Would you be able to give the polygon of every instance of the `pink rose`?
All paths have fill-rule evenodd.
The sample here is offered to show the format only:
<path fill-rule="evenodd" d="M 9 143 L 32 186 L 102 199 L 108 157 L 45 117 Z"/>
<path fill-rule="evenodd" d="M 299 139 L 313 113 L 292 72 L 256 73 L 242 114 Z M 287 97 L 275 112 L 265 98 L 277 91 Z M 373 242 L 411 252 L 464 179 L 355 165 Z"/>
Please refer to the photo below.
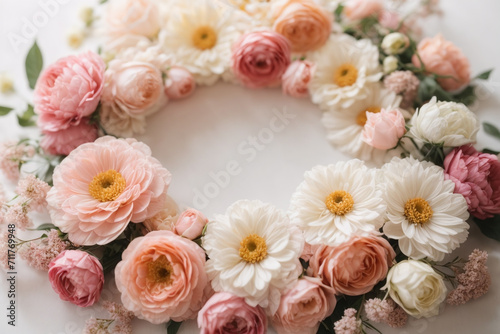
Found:
<path fill-rule="evenodd" d="M 205 269 L 205 252 L 195 243 L 179 236 L 169 231 L 152 231 L 145 236 L 133 239 L 122 255 L 122 261 L 115 267 L 115 278 L 117 287 L 121 294 L 121 299 L 124 306 L 138 317 L 154 324 L 166 323 L 171 319 L 175 321 L 182 321 L 196 316 L 206 299 L 206 292 L 210 287 Z"/>
<path fill-rule="evenodd" d="M 195 80 L 190 72 L 186 69 L 182 67 L 172 67 L 167 73 L 167 78 L 165 84 L 165 94 L 170 98 L 174 99 L 178 99 L 186 97 L 192 94 L 196 86 Z"/>
<path fill-rule="evenodd" d="M 44 131 L 50 131 L 54 132 L 66 129 L 71 126 L 76 126 L 81 122 L 82 118 L 90 116 L 96 109 L 100 99 L 103 87 L 105 66 L 104 61 L 96 54 L 90 51 L 79 55 L 66 57 L 59 60 L 47 68 L 42 74 L 38 80 L 35 88 L 34 95 L 35 112 L 39 115 L 38 122 L 39 127 Z"/>
<path fill-rule="evenodd" d="M 313 334 L 317 332 L 320 322 L 332 313 L 336 304 L 336 300 L 334 290 L 330 287 L 324 285 L 319 278 L 314 278 L 305 276 L 303 279 L 299 279 L 295 285 L 286 294 L 282 295 L 280 304 L 278 309 L 272 320 L 273 326 L 279 334 Z"/>
<path fill-rule="evenodd" d="M 351 20 L 360 20 L 367 17 L 380 12 L 383 8 L 383 3 L 379 0 L 349 0 L 344 8 L 344 12 L 347 18 Z"/>
<path fill-rule="evenodd" d="M 367 120 L 364 126 L 362 134 L 363 141 L 375 148 L 383 150 L 387 150 L 393 148 L 397 145 L 399 140 L 405 133 L 405 119 L 401 112 L 397 109 L 388 110 L 383 109 L 378 113 L 366 112 Z"/>
<path fill-rule="evenodd" d="M 417 51 L 424 65 L 427 72 L 437 74 L 443 76 L 448 76 L 451 78 L 441 78 L 437 80 L 441 87 L 447 91 L 455 91 L 460 89 L 470 82 L 470 66 L 468 60 L 459 48 L 452 43 L 445 40 L 441 34 L 431 38 L 424 38 L 418 45 Z M 416 54 L 412 59 L 414 65 L 420 67 L 421 63 Z"/>
<path fill-rule="evenodd" d="M 69 155 L 69 153 L 82 144 L 95 141 L 98 136 L 98 130 L 96 126 L 88 123 L 88 119 L 83 119 L 77 126 L 71 126 L 66 129 L 54 132 L 45 131 L 40 143 L 43 150 L 54 155 Z"/>
<path fill-rule="evenodd" d="M 462 146 L 456 148 L 447 155 L 444 161 L 445 175 L 445 179 L 452 180 L 455 184 L 455 192 L 463 195 L 467 201 L 469 213 L 480 219 L 486 219 L 500 213 L 500 162 L 495 155 L 477 152 L 473 146 Z"/>
<path fill-rule="evenodd" d="M 52 260 L 49 265 L 48 276 L 53 289 L 59 295 L 62 300 L 70 302 L 78 306 L 85 307 L 90 306 L 98 301 L 103 287 L 104 281 L 103 268 L 98 259 L 85 252 L 78 250 L 65 250 Z"/>
<path fill-rule="evenodd" d="M 111 38 L 117 38 L 129 35 L 136 35 L 151 38 L 155 37 L 160 29 L 160 12 L 156 3 L 150 0 L 122 0 L 118 1 L 110 1 L 107 5 L 106 12 L 104 16 L 105 31 Z"/>
<path fill-rule="evenodd" d="M 244 35 L 233 45 L 232 60 L 232 69 L 236 76 L 248 87 L 253 88 L 257 88 L 276 85 L 280 82 L 282 76 L 290 63 L 291 52 L 289 43 L 286 38 L 279 34 L 271 31 L 256 31 Z"/>
<path fill-rule="evenodd" d="M 175 225 L 174 232 L 178 235 L 185 237 L 191 240 L 194 240 L 202 234 L 203 229 L 208 222 L 208 220 L 202 213 L 197 210 L 193 209 L 187 209 L 180 215 Z"/>
<path fill-rule="evenodd" d="M 315 50 L 325 44 L 329 37 L 332 29 L 332 24 L 333 18 L 331 14 L 313 1 L 307 0 L 288 0 L 284 5 L 280 6 L 274 14 L 275 18 L 273 30 L 286 37 L 291 45 L 292 51 L 297 52 L 306 52 Z"/>
<path fill-rule="evenodd" d="M 314 254 L 315 251 L 318 246 L 316 245 L 312 245 L 306 242 L 305 241 L 303 250 L 300 256 L 301 259 L 307 262 L 308 261 L 309 261 Z"/>
<path fill-rule="evenodd" d="M 322 279 L 323 283 L 333 288 L 335 292 L 354 296 L 363 294 L 369 292 L 375 285 L 386 277 L 389 268 L 395 256 L 395 253 L 388 241 L 378 236 L 373 235 L 371 236 L 354 236 L 348 241 L 336 247 L 331 247 L 323 245 L 318 248 L 310 262 L 309 270 L 312 276 L 318 277 Z"/>
<path fill-rule="evenodd" d="M 397 29 L 400 25 L 401 18 L 400 17 L 397 13 L 393 11 L 383 10 L 379 13 L 379 22 L 382 27 L 393 30 L 397 30 Z"/>
<path fill-rule="evenodd" d="M 197 318 L 198 326 L 201 330 L 200 334 L 215 334 L 230 333 L 253 334 L 263 334 L 267 332 L 267 318 L 265 312 L 260 306 L 254 307 L 247 304 L 243 298 L 224 292 L 220 292 L 213 295 L 206 303 L 200 311 Z"/>
<path fill-rule="evenodd" d="M 284 94 L 295 97 L 305 97 L 309 95 L 308 88 L 309 83 L 314 73 L 315 68 L 315 64 L 308 61 L 297 61 L 299 60 L 293 62 L 289 65 L 282 78 L 282 89 Z"/>

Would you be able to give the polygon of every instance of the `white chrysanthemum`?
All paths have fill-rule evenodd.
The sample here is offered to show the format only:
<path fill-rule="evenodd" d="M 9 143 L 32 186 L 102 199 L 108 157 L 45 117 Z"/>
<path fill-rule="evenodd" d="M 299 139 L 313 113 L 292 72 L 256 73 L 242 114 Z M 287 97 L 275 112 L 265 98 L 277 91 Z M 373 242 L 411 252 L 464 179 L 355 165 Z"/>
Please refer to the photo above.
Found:
<path fill-rule="evenodd" d="M 323 114 L 322 122 L 327 130 L 327 137 L 331 144 L 342 152 L 365 161 L 374 160 L 381 160 L 389 153 L 385 150 L 379 150 L 369 145 L 362 140 L 362 132 L 367 119 L 366 112 L 380 112 L 381 108 L 388 109 L 393 109 L 398 107 L 401 101 L 401 97 L 390 91 L 382 88 L 379 83 L 373 85 L 367 90 L 365 99 L 356 101 L 348 108 L 343 108 L 339 107 L 330 109 Z M 394 150 L 388 154 L 399 154 L 399 151 Z M 410 117 L 409 113 L 404 117 Z"/>
<path fill-rule="evenodd" d="M 305 179 L 299 186 L 292 196 L 290 211 L 292 222 L 303 230 L 306 242 L 310 244 L 324 244 L 335 246 L 349 240 L 352 235 L 369 233 L 377 230 L 383 225 L 386 206 L 383 200 L 381 191 L 377 189 L 375 182 L 375 170 L 367 168 L 362 161 L 355 159 L 345 162 L 339 162 L 333 165 L 325 166 L 318 166 L 305 173 Z"/>
<path fill-rule="evenodd" d="M 261 0 L 226 0 L 230 5 L 244 12 L 250 16 L 255 20 L 254 24 L 261 26 L 271 26 L 272 24 L 271 11 L 272 13 L 272 7 L 275 1 Z"/>
<path fill-rule="evenodd" d="M 399 240 L 399 247 L 404 254 L 414 259 L 428 258 L 437 261 L 442 260 L 446 254 L 450 253 L 467 239 L 469 225 L 465 222 L 469 216 L 466 201 L 462 195 L 454 193 L 454 182 L 444 179 L 444 172 L 442 168 L 427 162 L 421 162 L 411 157 L 405 159 L 395 158 L 383 167 L 385 183 L 382 187 L 387 205 L 387 221 L 383 228 L 384 232 L 388 237 Z"/>
<path fill-rule="evenodd" d="M 364 100 L 368 95 L 368 86 L 372 83 L 379 81 L 382 75 L 381 69 L 379 63 L 379 53 L 377 47 L 368 40 L 358 40 L 346 34 L 332 35 L 326 44 L 319 50 L 310 54 L 310 59 L 317 64 L 315 73 L 309 85 L 309 89 L 314 103 L 318 104 L 324 109 L 328 109 L 332 107 L 339 107 L 346 108 L 350 106 L 357 100 Z"/>
<path fill-rule="evenodd" d="M 229 6 L 207 0 L 179 1 L 173 3 L 169 17 L 165 26 L 160 33 L 159 42 L 166 52 L 170 52 L 174 54 L 177 64 L 182 65 L 190 71 L 198 84 L 212 85 L 230 69 L 231 49 L 233 44 L 250 26 L 249 19 L 242 11 L 234 10 Z"/>
<path fill-rule="evenodd" d="M 258 305 L 269 308 L 271 315 L 275 313 L 280 301 L 281 292 L 292 284 L 299 276 L 301 272 L 301 267 L 298 259 L 302 251 L 303 245 L 302 235 L 298 229 L 293 229 L 286 215 L 271 205 L 256 201 L 243 200 L 235 203 L 227 209 L 226 215 L 217 215 L 214 220 L 208 224 L 206 234 L 203 240 L 203 246 L 209 258 L 206 268 L 215 291 L 226 291 L 245 298 L 246 302 L 253 306 Z"/>

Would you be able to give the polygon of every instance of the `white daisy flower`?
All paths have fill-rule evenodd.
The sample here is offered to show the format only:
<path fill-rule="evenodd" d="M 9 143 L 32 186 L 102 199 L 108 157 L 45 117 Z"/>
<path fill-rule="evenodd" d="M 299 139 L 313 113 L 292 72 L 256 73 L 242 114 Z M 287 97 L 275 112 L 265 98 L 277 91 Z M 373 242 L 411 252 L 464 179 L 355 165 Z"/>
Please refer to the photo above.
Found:
<path fill-rule="evenodd" d="M 277 309 L 280 301 L 281 292 L 292 284 L 301 274 L 302 268 L 298 259 L 303 249 L 303 240 L 301 232 L 297 229 L 293 229 L 286 215 L 271 205 L 256 201 L 243 200 L 235 203 L 228 208 L 225 215 L 217 215 L 214 220 L 207 225 L 206 235 L 203 239 L 203 246 L 209 258 L 206 268 L 214 290 L 230 292 L 245 299 L 249 305 L 267 307 L 273 315 Z"/>
<path fill-rule="evenodd" d="M 377 230 L 383 226 L 386 207 L 383 201 L 381 191 L 377 189 L 375 182 L 375 170 L 367 168 L 362 161 L 356 159 L 345 162 L 339 162 L 333 165 L 325 166 L 318 166 L 305 173 L 305 179 L 299 186 L 292 196 L 290 211 L 292 223 L 298 226 L 303 230 L 306 242 L 310 244 L 326 244 L 330 246 L 335 246 L 347 241 L 352 235 L 369 233 Z"/>
<path fill-rule="evenodd" d="M 432 260 L 441 261 L 446 254 L 450 253 L 467 239 L 469 226 L 466 222 L 469 216 L 466 200 L 462 195 L 454 193 L 454 182 L 444 179 L 444 172 L 442 168 L 427 162 L 421 162 L 411 157 L 406 159 L 395 158 L 382 168 L 385 178 L 385 183 L 382 187 L 387 205 L 387 214 L 388 220 L 384 226 L 383 231 L 390 238 L 399 240 L 399 247 L 404 254 L 414 259 L 421 259 L 426 257 Z"/>
<path fill-rule="evenodd" d="M 160 33 L 159 42 L 166 51 L 174 54 L 178 64 L 188 69 L 194 76 L 197 84 L 212 85 L 230 69 L 231 49 L 233 44 L 250 26 L 247 15 L 241 11 L 233 9 L 229 6 L 207 0 L 179 1 L 173 3 L 169 17 L 165 26 Z"/>
<path fill-rule="evenodd" d="M 393 109 L 399 107 L 402 98 L 393 92 L 383 88 L 382 85 L 377 83 L 366 90 L 366 95 L 365 99 L 356 101 L 348 108 L 334 107 L 324 113 L 321 121 L 327 130 L 327 138 L 333 146 L 342 152 L 365 161 L 374 160 L 383 160 L 388 153 L 394 155 L 398 155 L 401 153 L 396 150 L 389 151 L 376 149 L 366 143 L 362 139 L 362 131 L 367 120 L 366 113 L 369 112 L 377 113 L 382 109 Z M 407 112 L 404 117 L 412 117 Z"/>
<path fill-rule="evenodd" d="M 325 45 L 317 51 L 310 54 L 309 59 L 317 64 L 315 73 L 309 85 L 309 89 L 314 103 L 319 104 L 321 108 L 326 109 L 338 106 L 345 108 L 349 107 L 357 100 L 364 100 L 368 95 L 368 88 L 369 84 L 379 81 L 382 75 L 381 69 L 379 63 L 379 53 L 377 47 L 368 40 L 357 40 L 351 36 L 344 34 L 339 35 L 332 35 Z"/>

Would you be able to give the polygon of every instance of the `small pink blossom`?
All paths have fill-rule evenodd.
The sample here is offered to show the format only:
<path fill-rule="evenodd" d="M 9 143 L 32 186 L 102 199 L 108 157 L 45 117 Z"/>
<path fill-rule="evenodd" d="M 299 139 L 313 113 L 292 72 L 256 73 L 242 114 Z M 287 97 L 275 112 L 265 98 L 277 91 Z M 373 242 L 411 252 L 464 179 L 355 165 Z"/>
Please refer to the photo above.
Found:
<path fill-rule="evenodd" d="M 388 29 L 395 30 L 399 27 L 401 19 L 398 13 L 393 11 L 386 10 L 382 10 L 379 14 L 379 22 L 381 26 Z"/>
<path fill-rule="evenodd" d="M 165 93 L 169 98 L 174 99 L 179 99 L 187 97 L 193 93 L 195 89 L 196 85 L 193 75 L 186 69 L 182 67 L 172 67 L 167 73 L 167 78 L 165 82 Z"/>
<path fill-rule="evenodd" d="M 362 326 L 361 320 L 357 319 L 356 316 L 357 311 L 353 308 L 349 308 L 344 310 L 344 315 L 341 319 L 334 323 L 334 329 L 336 334 L 361 334 L 361 324 Z"/>
<path fill-rule="evenodd" d="M 378 298 L 372 298 L 374 299 L 369 299 L 365 302 L 364 307 L 367 317 L 370 321 L 377 322 L 386 322 L 388 318 L 390 313 L 394 310 L 394 303 L 391 303 L 387 300 L 382 300 Z"/>
<path fill-rule="evenodd" d="M 40 211 L 47 206 L 46 198 L 47 194 L 51 187 L 44 181 L 39 179 L 33 174 L 29 174 L 22 178 L 19 182 L 16 189 L 16 193 L 20 195 L 24 199 L 29 201 L 28 206 L 36 211 Z"/>
<path fill-rule="evenodd" d="M 296 97 L 305 97 L 309 95 L 308 88 L 309 83 L 313 76 L 315 68 L 315 64 L 305 60 L 304 61 L 296 60 L 289 65 L 282 78 L 282 90 L 285 95 Z"/>
<path fill-rule="evenodd" d="M 408 318 L 408 315 L 403 308 L 402 308 L 391 300 L 389 300 L 390 305 L 391 304 L 395 306 L 394 307 L 393 311 L 389 313 L 388 317 L 386 320 L 386 322 L 390 327 L 395 328 L 401 328 L 405 326 L 407 322 Z"/>
<path fill-rule="evenodd" d="M 383 3 L 379 0 L 351 0 L 347 2 L 345 7 L 344 12 L 347 18 L 351 20 L 360 20 L 369 16 L 379 13 L 383 8 Z"/>
<path fill-rule="evenodd" d="M 60 239 L 58 231 L 53 229 L 47 234 L 47 238 L 42 240 L 41 242 L 31 242 L 27 245 L 24 245 L 20 248 L 19 253 L 20 257 L 27 262 L 27 264 L 36 269 L 45 271 L 49 271 L 49 266 L 52 260 L 69 247 L 69 243 Z"/>
<path fill-rule="evenodd" d="M 19 177 L 19 168 L 22 163 L 28 158 L 32 157 L 35 153 L 34 149 L 32 146 L 22 143 L 20 144 L 14 141 L 8 141 L 6 142 L 0 143 L 0 169 L 6 176 L 9 180 L 16 181 Z"/>
<path fill-rule="evenodd" d="M 200 236 L 205 226 L 208 222 L 208 219 L 199 211 L 195 209 L 190 208 L 181 213 L 175 224 L 174 231 L 176 234 L 187 238 L 193 240 Z"/>
<path fill-rule="evenodd" d="M 388 75 L 384 80 L 384 86 L 388 89 L 392 91 L 397 94 L 402 95 L 403 99 L 401 103 L 401 108 L 407 108 L 412 107 L 417 94 L 420 83 L 420 80 L 410 71 L 396 71 Z"/>
<path fill-rule="evenodd" d="M 89 119 L 82 119 L 78 125 L 68 127 L 68 128 L 54 132 L 44 131 L 40 144 L 43 150 L 52 155 L 69 155 L 69 153 L 82 144 L 92 142 L 98 138 L 98 130 L 96 124 L 89 124 Z"/>
<path fill-rule="evenodd" d="M 383 109 L 378 113 L 366 112 L 367 120 L 362 131 L 362 140 L 372 147 L 383 150 L 387 150 L 396 147 L 400 139 L 406 133 L 405 124 L 405 119 L 401 112 L 397 109 L 388 110 Z"/>
<path fill-rule="evenodd" d="M 18 229 L 22 231 L 32 227 L 33 225 L 32 219 L 28 216 L 29 208 L 28 206 L 21 203 L 16 203 L 8 207 L 4 217 L 5 221 L 10 224 L 11 223 L 15 224 Z"/>

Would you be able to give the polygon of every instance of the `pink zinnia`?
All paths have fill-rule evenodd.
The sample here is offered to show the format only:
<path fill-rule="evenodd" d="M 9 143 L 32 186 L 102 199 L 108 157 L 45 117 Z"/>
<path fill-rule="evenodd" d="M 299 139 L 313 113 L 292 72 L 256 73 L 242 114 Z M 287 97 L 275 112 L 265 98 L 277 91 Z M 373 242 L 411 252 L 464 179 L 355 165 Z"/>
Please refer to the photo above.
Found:
<path fill-rule="evenodd" d="M 148 146 L 133 139 L 116 139 L 107 135 L 91 143 L 83 144 L 69 154 L 55 170 L 53 176 L 54 185 L 47 195 L 47 201 L 53 223 L 68 235 L 72 242 L 81 245 L 104 245 L 117 238 L 125 229 L 129 222 L 141 222 L 154 216 L 162 207 L 172 175 L 152 156 Z"/>

